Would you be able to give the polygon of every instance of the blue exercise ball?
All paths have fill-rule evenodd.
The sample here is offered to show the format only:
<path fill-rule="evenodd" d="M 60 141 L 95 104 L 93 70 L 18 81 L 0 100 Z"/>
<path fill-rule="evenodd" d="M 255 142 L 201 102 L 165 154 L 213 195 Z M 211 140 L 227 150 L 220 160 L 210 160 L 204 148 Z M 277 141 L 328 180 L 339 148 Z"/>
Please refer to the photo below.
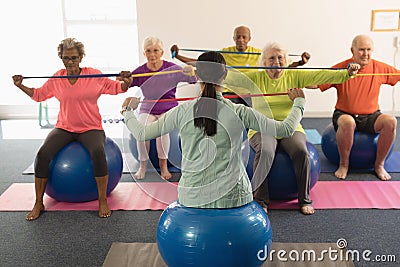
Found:
<path fill-rule="evenodd" d="M 209 267 L 218 266 L 244 266 L 248 267 L 261 266 L 268 256 L 271 247 L 272 239 L 272 229 L 267 215 L 257 203 L 253 201 L 243 206 L 235 208 L 217 209 L 188 208 L 176 202 L 169 205 L 163 212 L 158 223 L 157 234 L 157 243 L 160 254 L 165 262 L 169 267 L 200 266 L 205 266 Z"/>
<path fill-rule="evenodd" d="M 275 155 L 274 161 L 270 171 L 268 175 L 269 180 L 268 181 L 270 198 L 278 200 L 285 200 L 294 199 L 298 197 L 298 190 L 296 177 L 292 161 L 287 153 L 283 149 L 279 149 Z M 310 163 L 310 190 L 314 187 L 318 180 L 320 175 L 320 160 L 318 152 L 312 143 L 307 142 L 306 145 L 307 145 L 308 155 Z"/>
<path fill-rule="evenodd" d="M 50 163 L 50 168 L 49 177 L 45 193 L 58 201 L 69 202 L 85 202 L 98 199 L 98 194 L 97 185 L 94 176 L 92 160 L 89 153 L 80 142 L 73 142 L 68 144 L 57 153 Z M 111 138 L 106 138 L 105 149 L 109 179 L 108 177 L 107 195 L 113 191 L 119 182 L 122 175 L 123 161 L 121 152 L 117 144 Z"/>
<path fill-rule="evenodd" d="M 170 139 L 170 149 L 168 155 L 168 168 L 170 172 L 180 172 L 181 168 L 181 164 L 182 156 L 180 140 L 179 134 L 179 130 L 177 129 L 169 133 Z M 151 164 L 155 169 L 159 170 L 159 162 L 156 145 L 156 139 L 152 139 L 150 142 L 149 159 Z M 137 141 L 131 133 L 129 136 L 129 148 L 132 154 L 136 160 L 138 160 L 138 156 Z"/>
<path fill-rule="evenodd" d="M 274 160 L 268 175 L 268 182 L 270 199 L 275 200 L 287 200 L 296 199 L 298 196 L 298 192 L 297 181 L 292 161 L 287 153 L 282 148 L 278 148 L 275 154 Z M 319 153 L 313 144 L 307 141 L 306 143 L 310 165 L 310 190 L 313 188 L 319 179 L 321 169 Z M 255 155 L 255 151 L 250 147 L 250 151 L 248 156 L 246 170 L 250 179 L 252 179 L 253 173 L 253 167 Z"/>
<path fill-rule="evenodd" d="M 349 167 L 353 169 L 364 169 L 369 170 L 374 169 L 374 165 L 376 157 L 377 145 L 379 134 L 372 134 L 363 132 L 355 131 L 353 141 L 353 145 L 350 153 L 349 162 Z M 336 132 L 334 128 L 333 124 L 329 124 L 322 134 L 321 145 L 323 153 L 329 161 L 335 164 L 339 165 L 340 161 L 336 138 Z M 392 153 L 393 145 L 389 152 L 389 156 Z"/>

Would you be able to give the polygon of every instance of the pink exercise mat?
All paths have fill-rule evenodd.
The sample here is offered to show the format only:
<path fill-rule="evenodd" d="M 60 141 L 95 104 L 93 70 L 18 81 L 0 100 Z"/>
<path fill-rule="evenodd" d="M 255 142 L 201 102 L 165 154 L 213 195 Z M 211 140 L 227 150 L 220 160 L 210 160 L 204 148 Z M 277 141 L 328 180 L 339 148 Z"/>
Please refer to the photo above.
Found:
<path fill-rule="evenodd" d="M 354 209 L 358 208 L 367 209 L 371 208 L 382 209 L 400 209 L 400 181 L 319 181 L 311 191 L 311 198 L 316 209 Z M 166 182 L 125 182 L 119 184 L 113 192 L 109 195 L 108 200 L 109 205 L 112 210 L 163 210 L 166 206 L 177 198 L 177 184 Z M 30 211 L 35 200 L 33 183 L 13 183 L 0 197 L 0 211 Z M 97 210 L 98 206 L 97 201 L 93 201 L 81 203 L 73 203 L 59 202 L 45 195 L 44 199 L 46 210 L 51 211 L 76 210 Z M 270 206 L 270 209 L 298 209 L 297 199 L 292 201 L 273 201 Z"/>

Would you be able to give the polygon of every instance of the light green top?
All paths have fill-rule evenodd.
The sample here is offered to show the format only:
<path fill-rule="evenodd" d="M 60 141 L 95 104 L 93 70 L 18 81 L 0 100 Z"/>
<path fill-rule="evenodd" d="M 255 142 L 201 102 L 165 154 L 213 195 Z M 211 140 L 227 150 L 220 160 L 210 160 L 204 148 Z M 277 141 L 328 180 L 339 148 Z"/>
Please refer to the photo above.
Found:
<path fill-rule="evenodd" d="M 180 131 L 182 154 L 182 173 L 178 187 L 178 198 L 180 203 L 188 207 L 211 208 L 228 208 L 241 206 L 252 201 L 252 191 L 250 182 L 243 163 L 241 150 L 244 128 L 250 128 L 269 135 L 291 136 L 302 117 L 305 100 L 304 98 L 295 98 L 293 106 L 293 110 L 284 121 L 278 122 L 270 119 L 250 108 L 235 104 L 225 99 L 218 92 L 217 101 L 219 110 L 218 117 L 217 134 L 211 137 L 204 135 L 202 130 L 194 126 L 193 105 L 199 100 L 188 101 L 168 111 L 158 120 L 146 126 L 142 125 L 136 118 L 134 112 L 130 111 L 124 112 L 126 125 L 138 141 L 142 141 L 156 138 L 179 127 Z"/>
<path fill-rule="evenodd" d="M 273 79 L 269 77 L 265 70 L 259 71 L 248 72 L 244 75 L 239 73 L 231 73 L 225 82 L 230 86 L 230 84 L 236 85 L 238 93 L 267 94 L 286 93 L 289 88 L 303 88 L 307 86 L 330 83 L 335 84 L 339 84 L 347 81 L 350 77 L 347 70 L 319 70 L 285 69 L 280 77 L 276 79 Z M 287 95 L 283 95 L 279 96 L 252 97 L 252 107 L 256 110 L 268 117 L 281 121 L 285 119 L 291 110 L 293 102 L 289 99 Z M 297 126 L 296 131 L 305 132 L 300 123 Z M 253 130 L 250 130 L 248 135 L 249 139 L 257 132 Z M 282 138 L 278 133 L 277 138 Z"/>

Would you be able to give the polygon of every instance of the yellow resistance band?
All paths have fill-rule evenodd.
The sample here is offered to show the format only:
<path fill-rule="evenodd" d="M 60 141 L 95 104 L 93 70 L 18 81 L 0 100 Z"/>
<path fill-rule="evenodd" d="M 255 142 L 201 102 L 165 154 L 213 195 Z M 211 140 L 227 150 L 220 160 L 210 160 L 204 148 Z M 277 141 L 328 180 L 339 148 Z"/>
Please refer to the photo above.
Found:
<path fill-rule="evenodd" d="M 168 71 L 154 72 L 143 73 L 133 74 L 132 73 L 132 77 L 142 77 L 151 76 L 162 75 L 174 73 L 181 72 L 183 72 L 183 70 L 172 70 Z M 194 70 L 193 68 L 191 75 L 192 76 L 194 76 Z"/>
<path fill-rule="evenodd" d="M 354 75 L 357 77 L 358 76 L 393 76 L 391 75 L 395 76 L 399 76 L 400 74 L 400 73 L 370 73 L 368 74 L 358 74 Z"/>

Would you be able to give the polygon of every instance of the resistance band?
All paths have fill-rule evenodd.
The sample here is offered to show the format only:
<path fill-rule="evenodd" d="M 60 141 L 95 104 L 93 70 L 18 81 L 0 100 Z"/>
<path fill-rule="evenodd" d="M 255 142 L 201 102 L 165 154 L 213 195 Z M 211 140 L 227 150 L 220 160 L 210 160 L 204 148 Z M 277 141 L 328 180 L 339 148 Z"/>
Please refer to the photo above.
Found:
<path fill-rule="evenodd" d="M 227 99 L 240 98 L 249 98 L 253 97 L 270 96 L 277 96 L 288 95 L 288 93 L 275 93 L 273 94 L 255 94 L 235 95 L 226 95 L 223 97 Z M 148 100 L 143 100 L 139 102 L 141 103 L 156 103 L 181 101 L 185 101 L 192 100 L 197 98 L 199 97 L 186 97 L 184 98 L 174 98 L 168 99 Z"/>
<path fill-rule="evenodd" d="M 261 55 L 261 53 L 259 52 L 249 52 L 231 51 L 217 50 L 213 50 L 195 49 L 191 49 L 181 48 L 178 50 L 193 52 L 207 52 L 212 51 L 217 52 L 223 54 L 248 54 Z M 302 55 L 292 54 L 288 54 L 288 56 L 300 56 Z M 172 57 L 173 58 L 176 56 L 176 52 L 174 51 L 173 50 Z"/>
<path fill-rule="evenodd" d="M 398 76 L 400 75 L 400 71 L 399 73 L 377 73 L 361 74 L 356 74 L 356 76 Z"/>
<path fill-rule="evenodd" d="M 80 75 L 76 75 L 56 76 L 33 76 L 23 77 L 24 79 L 43 78 L 66 78 L 70 79 L 77 78 L 90 78 L 109 77 L 115 77 L 121 75 L 118 73 L 116 74 L 96 74 Z M 132 77 L 141 77 L 152 76 L 169 74 L 174 73 L 181 72 L 184 70 L 171 70 L 169 71 L 154 72 L 144 73 L 132 74 Z M 192 77 L 195 74 L 193 73 Z"/>
<path fill-rule="evenodd" d="M 272 66 L 271 67 L 265 66 L 227 66 L 227 68 L 238 69 L 294 69 L 298 69 L 323 70 L 347 70 L 347 68 L 343 68 L 323 67 L 292 67 Z M 360 74 L 356 74 L 355 77 L 370 76 L 399 76 L 400 72 L 398 73 L 370 73 Z"/>
<path fill-rule="evenodd" d="M 238 69 L 292 69 L 296 70 L 300 69 L 321 70 L 345 70 L 346 68 L 319 67 L 290 67 L 274 66 L 270 67 L 266 66 L 227 66 L 227 68 Z M 55 76 L 31 76 L 23 77 L 24 79 L 45 78 L 66 78 L 70 79 L 77 78 L 93 78 L 110 77 L 114 77 L 119 76 L 119 73 L 113 74 L 99 74 L 77 75 Z M 161 75 L 183 72 L 183 70 L 172 70 L 168 71 L 154 72 L 144 73 L 132 74 L 132 78 L 139 77 L 143 77 Z M 399 76 L 400 72 L 398 73 L 375 73 L 357 74 L 354 76 L 358 77 L 365 76 Z M 191 76 L 194 76 L 194 72 L 195 68 L 193 68 L 193 73 L 191 73 Z"/>
<path fill-rule="evenodd" d="M 240 69 L 296 69 L 318 69 L 323 70 L 321 69 L 328 70 L 343 70 L 347 68 L 341 68 L 323 67 L 291 67 L 273 66 L 234 66 L 227 66 L 227 68 Z"/>

